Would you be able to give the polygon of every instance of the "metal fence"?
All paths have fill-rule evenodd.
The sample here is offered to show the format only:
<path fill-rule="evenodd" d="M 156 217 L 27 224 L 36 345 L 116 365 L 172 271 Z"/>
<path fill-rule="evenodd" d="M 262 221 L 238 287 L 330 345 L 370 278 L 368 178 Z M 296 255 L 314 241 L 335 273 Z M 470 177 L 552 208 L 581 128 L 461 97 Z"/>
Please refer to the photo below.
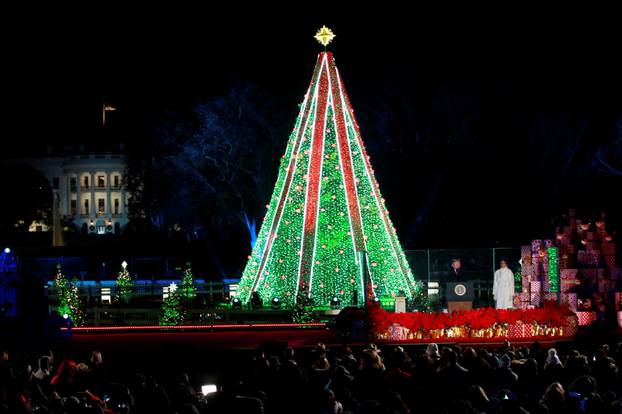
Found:
<path fill-rule="evenodd" d="M 79 281 L 77 284 L 80 298 L 85 305 L 92 306 L 106 304 L 112 304 L 116 302 L 120 292 L 114 281 L 87 283 Z M 167 283 L 153 283 L 137 283 L 126 291 L 126 296 L 130 298 L 129 305 L 133 305 L 146 307 L 153 306 L 158 306 L 163 297 L 164 291 L 170 285 Z M 193 285 L 196 289 L 196 301 L 198 305 L 213 305 L 222 301 L 228 296 L 228 290 L 225 284 L 221 281 L 199 281 Z M 59 291 L 51 282 L 47 292 L 49 304 L 53 307 L 57 304 Z M 177 285 L 180 286 L 179 280 Z"/>
<path fill-rule="evenodd" d="M 494 273 L 499 267 L 499 260 L 506 260 L 510 268 L 515 272 L 520 270 L 520 248 L 477 248 L 475 249 L 444 249 L 406 250 L 405 254 L 417 281 L 422 281 L 426 287 L 432 282 L 438 282 L 439 291 L 435 298 L 431 298 L 434 303 L 445 297 L 444 286 L 449 276 L 453 259 L 461 259 L 461 280 L 473 283 L 475 298 L 474 306 L 485 306 L 492 305 L 492 289 Z M 162 299 L 163 288 L 169 285 L 173 280 L 143 280 L 139 278 L 132 289 L 132 296 L 134 305 L 149 306 L 153 299 Z M 118 292 L 114 280 L 96 281 L 83 281 L 78 282 L 81 297 L 85 304 L 93 306 L 102 304 L 102 288 L 107 288 L 113 302 Z M 222 281 L 196 280 L 197 297 L 203 305 L 209 306 L 217 303 L 228 297 L 228 284 Z M 57 293 L 53 283 L 49 281 L 48 294 L 51 303 L 56 303 Z M 139 275 L 144 277 L 149 275 Z M 179 280 L 174 281 L 179 284 Z"/>
<path fill-rule="evenodd" d="M 461 265 L 461 271 L 460 280 L 467 282 L 472 282 L 475 296 L 474 307 L 494 305 L 492 294 L 494 272 L 498 269 L 500 260 L 506 260 L 511 270 L 516 273 L 520 268 L 521 248 L 475 248 L 473 249 L 444 249 L 406 250 L 405 254 L 413 272 L 416 280 L 423 282 L 425 286 L 431 286 L 431 282 L 437 282 L 438 294 L 429 296 L 432 305 L 439 305 L 444 302 L 445 294 L 445 283 L 450 278 L 452 259 L 460 259 Z"/>
<path fill-rule="evenodd" d="M 492 280 L 495 272 L 499 267 L 499 260 L 506 260 L 511 270 L 515 272 L 520 270 L 520 264 L 521 252 L 520 248 L 478 248 L 474 249 L 438 249 L 416 250 L 406 250 L 405 254 L 416 279 L 427 283 L 431 281 L 445 282 L 451 269 L 452 259 L 460 259 L 462 275 L 465 281 Z"/>

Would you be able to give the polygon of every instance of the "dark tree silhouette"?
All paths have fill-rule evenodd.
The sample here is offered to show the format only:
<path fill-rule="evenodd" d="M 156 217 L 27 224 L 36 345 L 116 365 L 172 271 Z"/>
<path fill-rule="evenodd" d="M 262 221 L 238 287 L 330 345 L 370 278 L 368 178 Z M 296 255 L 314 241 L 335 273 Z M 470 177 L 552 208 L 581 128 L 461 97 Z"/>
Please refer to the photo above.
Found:
<path fill-rule="evenodd" d="M 622 116 L 617 122 L 615 134 L 611 141 L 599 145 L 595 152 L 591 164 L 593 168 L 601 173 L 611 175 L 622 176 Z"/>
<path fill-rule="evenodd" d="M 270 172 L 277 169 L 279 151 L 285 144 L 271 118 L 269 103 L 256 88 L 248 84 L 235 84 L 225 94 L 196 105 L 190 115 L 171 113 L 155 133 L 151 156 L 141 153 L 131 153 L 129 162 L 130 178 L 128 185 L 133 195 L 130 205 L 132 221 L 171 232 L 182 232 L 189 240 L 205 237 L 210 232 L 229 232 L 232 227 L 245 227 L 252 244 L 255 236 L 257 218 L 263 215 L 263 207 L 269 199 L 275 174 Z"/>
<path fill-rule="evenodd" d="M 8 165 L 0 166 L 1 177 L 5 177 L 3 185 L 3 200 L 0 204 L 0 227 L 21 231 L 26 231 L 33 220 L 42 220 L 47 224 L 51 225 L 52 219 L 51 214 L 53 197 L 49 182 L 41 172 L 30 166 L 29 165 Z"/>

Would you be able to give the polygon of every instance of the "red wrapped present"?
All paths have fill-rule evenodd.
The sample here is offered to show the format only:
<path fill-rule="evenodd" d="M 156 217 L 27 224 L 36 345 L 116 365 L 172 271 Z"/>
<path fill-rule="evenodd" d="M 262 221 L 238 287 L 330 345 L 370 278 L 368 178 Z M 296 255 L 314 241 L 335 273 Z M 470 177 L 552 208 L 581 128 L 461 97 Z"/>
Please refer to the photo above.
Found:
<path fill-rule="evenodd" d="M 530 289 L 531 293 L 540 293 L 542 288 L 542 286 L 541 282 L 537 281 L 532 281 L 531 284 Z"/>
<path fill-rule="evenodd" d="M 563 280 L 565 281 L 561 281 L 560 288 L 560 292 L 565 293 L 569 293 L 576 285 L 576 280 Z"/>
<path fill-rule="evenodd" d="M 566 318 L 564 334 L 569 337 L 573 336 L 577 333 L 578 327 L 578 321 L 576 315 L 566 316 Z"/>
<path fill-rule="evenodd" d="M 508 338 L 515 339 L 528 338 L 534 336 L 533 328 L 532 324 L 512 324 L 508 326 Z"/>
<path fill-rule="evenodd" d="M 570 309 L 570 310 L 575 311 L 577 310 L 577 294 L 575 293 L 562 293 L 561 298 L 561 302 L 562 304 L 566 304 Z"/>
<path fill-rule="evenodd" d="M 521 247 L 521 255 L 522 257 L 526 256 L 530 256 L 532 254 L 531 247 L 530 245 L 524 245 L 522 246 Z"/>
<path fill-rule="evenodd" d="M 521 267 L 521 276 L 522 274 L 523 278 L 526 278 L 528 275 L 533 276 L 533 265 L 531 264 L 527 264 L 523 262 L 523 264 Z"/>
<path fill-rule="evenodd" d="M 576 313 L 578 320 L 578 325 L 581 326 L 585 326 L 589 325 L 594 321 L 596 320 L 596 312 L 588 311 L 583 311 L 579 312 L 576 312 Z"/>
<path fill-rule="evenodd" d="M 575 280 L 577 276 L 577 269 L 561 269 L 560 272 L 560 278 L 562 281 L 565 280 Z"/>
<path fill-rule="evenodd" d="M 531 305 L 538 307 L 542 305 L 542 297 L 540 293 L 531 293 L 530 302 L 531 300 Z"/>
<path fill-rule="evenodd" d="M 508 338 L 512 338 L 512 339 L 516 338 L 520 338 L 521 332 L 522 334 L 520 325 L 512 324 L 508 326 Z"/>

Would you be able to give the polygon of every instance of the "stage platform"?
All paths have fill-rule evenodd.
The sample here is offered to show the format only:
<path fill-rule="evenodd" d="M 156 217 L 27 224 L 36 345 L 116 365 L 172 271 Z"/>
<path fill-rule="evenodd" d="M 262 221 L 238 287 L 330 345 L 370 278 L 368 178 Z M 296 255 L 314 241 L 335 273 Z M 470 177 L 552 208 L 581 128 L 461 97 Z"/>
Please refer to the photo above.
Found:
<path fill-rule="evenodd" d="M 146 346 L 153 347 L 186 346 L 210 349 L 254 349 L 263 345 L 300 348 L 310 348 L 321 342 L 330 347 L 339 347 L 347 344 L 353 347 L 365 347 L 370 343 L 366 341 L 351 341 L 328 329 L 274 329 L 268 330 L 220 331 L 215 332 L 201 331 L 189 331 L 183 332 L 163 331 L 159 332 L 149 331 L 119 331 L 113 334 L 108 331 L 93 331 L 88 334 L 83 333 L 74 335 L 65 339 L 70 344 L 88 347 L 112 349 L 116 348 L 123 349 Z M 503 339 L 469 338 L 450 340 L 446 338 L 438 340 L 414 341 L 374 341 L 378 346 L 422 346 L 432 342 L 440 344 L 459 344 L 463 347 L 469 346 L 482 347 L 498 347 L 503 345 Z M 570 339 L 555 339 L 548 337 L 535 337 L 511 342 L 516 345 L 528 345 L 537 340 L 544 345 L 552 346 L 552 344 Z"/>
<path fill-rule="evenodd" d="M 323 322 L 303 325 L 289 324 L 261 324 L 230 327 L 226 326 L 218 328 L 206 326 L 182 326 L 166 327 L 154 326 L 84 327 L 75 329 L 71 334 L 58 339 L 68 345 L 91 348 L 121 349 L 148 346 L 152 348 L 184 347 L 206 349 L 227 349 L 231 350 L 254 349 L 263 346 L 283 348 L 289 346 L 296 348 L 310 348 L 321 342 L 330 347 L 340 347 L 346 345 L 357 348 L 366 346 L 373 342 L 380 346 L 398 346 L 415 347 L 424 346 L 432 342 L 439 344 L 457 344 L 463 347 L 495 348 L 503 345 L 505 338 L 446 338 L 401 340 L 397 341 L 388 339 L 384 340 L 377 339 L 368 341 L 357 338 L 344 337 L 334 330 L 330 329 Z M 576 338 L 572 337 L 535 336 L 517 339 L 508 339 L 516 346 L 530 345 L 536 340 L 547 348 L 563 342 L 571 342 Z M 577 336 L 590 335 L 587 330 Z"/>

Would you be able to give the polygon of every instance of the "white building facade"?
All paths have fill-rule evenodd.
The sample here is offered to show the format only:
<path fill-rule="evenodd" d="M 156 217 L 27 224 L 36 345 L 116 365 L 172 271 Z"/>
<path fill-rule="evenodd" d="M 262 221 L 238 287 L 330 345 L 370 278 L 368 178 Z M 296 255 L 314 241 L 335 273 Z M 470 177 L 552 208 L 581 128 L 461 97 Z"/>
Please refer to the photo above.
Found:
<path fill-rule="evenodd" d="M 58 211 L 58 215 L 84 233 L 93 234 L 118 234 L 128 222 L 128 212 L 127 208 L 129 196 L 124 186 L 124 176 L 126 168 L 126 160 L 124 154 L 94 153 L 56 157 L 34 158 L 21 161 L 41 171 L 48 179 L 53 192 L 55 207 Z M 30 231 L 44 231 L 49 230 L 33 222 Z"/>

